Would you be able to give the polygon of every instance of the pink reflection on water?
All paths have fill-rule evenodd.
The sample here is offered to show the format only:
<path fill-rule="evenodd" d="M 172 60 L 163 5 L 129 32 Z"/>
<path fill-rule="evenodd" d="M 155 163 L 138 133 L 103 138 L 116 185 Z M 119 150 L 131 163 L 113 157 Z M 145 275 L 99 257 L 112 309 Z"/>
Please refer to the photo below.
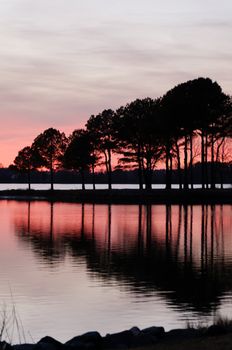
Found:
<path fill-rule="evenodd" d="M 2 217 L 0 255 L 0 299 L 10 302 L 9 291 L 9 284 L 11 285 L 20 314 L 25 323 L 25 327 L 35 334 L 36 339 L 48 334 L 64 341 L 78 333 L 96 329 L 103 333 L 120 330 L 135 325 L 145 327 L 153 324 L 164 325 L 167 329 L 185 326 L 186 319 L 193 320 L 202 317 L 210 321 L 213 312 L 228 304 L 232 289 L 232 206 L 165 206 L 113 205 L 71 204 L 63 203 L 0 201 L 0 208 Z"/>
<path fill-rule="evenodd" d="M 231 237 L 232 223 L 231 206 L 173 206 L 167 207 L 163 205 L 146 206 L 130 205 L 108 205 L 76 204 L 58 203 L 52 204 L 45 202 L 11 202 L 8 206 L 13 207 L 12 218 L 16 233 L 43 238 L 52 239 L 53 244 L 63 249 L 62 242 L 70 237 L 83 237 L 88 240 L 95 240 L 99 249 L 107 249 L 123 251 L 137 247 L 142 238 L 143 248 L 152 243 L 165 247 L 169 246 L 170 250 L 180 259 L 192 259 L 199 267 L 203 259 L 209 259 L 215 256 L 219 257 L 232 251 L 232 241 Z"/>

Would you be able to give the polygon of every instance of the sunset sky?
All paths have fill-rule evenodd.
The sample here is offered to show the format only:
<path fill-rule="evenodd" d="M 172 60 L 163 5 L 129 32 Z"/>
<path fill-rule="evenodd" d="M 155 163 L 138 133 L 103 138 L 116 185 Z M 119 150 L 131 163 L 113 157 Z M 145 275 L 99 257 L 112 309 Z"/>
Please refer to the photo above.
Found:
<path fill-rule="evenodd" d="M 0 87 L 1 93 L 0 116 L 0 163 L 7 165 L 12 162 L 19 149 L 30 144 L 37 135 L 45 129 L 52 126 L 69 133 L 74 129 L 83 126 L 90 115 L 100 112 L 106 108 L 116 108 L 138 97 L 157 97 L 178 83 L 201 76 L 207 76 L 218 82 L 226 93 L 232 93 L 232 0 L 226 0 L 98 0 L 0 0 Z"/>

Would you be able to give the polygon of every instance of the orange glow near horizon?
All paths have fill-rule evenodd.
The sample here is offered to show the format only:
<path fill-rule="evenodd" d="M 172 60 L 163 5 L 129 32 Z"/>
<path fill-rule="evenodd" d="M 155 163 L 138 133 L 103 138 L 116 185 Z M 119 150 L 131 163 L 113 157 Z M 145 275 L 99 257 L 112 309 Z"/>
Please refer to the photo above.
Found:
<path fill-rule="evenodd" d="M 43 128 L 43 127 L 37 125 L 34 127 L 31 125 L 26 127 L 21 125 L 17 121 L 15 127 L 6 121 L 5 123 L 2 123 L 0 133 L 1 137 L 0 142 L 0 148 L 1 152 L 0 157 L 0 163 L 3 167 L 7 167 L 12 164 L 19 151 L 26 146 L 30 146 L 35 138 L 42 132 L 46 129 L 50 127 L 56 128 L 55 126 L 51 126 L 47 125 Z M 66 126 L 61 126 L 57 127 L 61 132 L 65 132 L 67 136 L 71 134 L 73 130 L 82 127 L 78 125 Z"/>
<path fill-rule="evenodd" d="M 67 133 L 83 126 L 91 114 L 97 114 L 108 108 L 115 110 L 138 98 L 155 98 L 160 97 L 179 83 L 201 77 L 208 77 L 219 83 L 225 93 L 230 94 L 232 84 L 231 73 L 231 42 L 230 38 L 232 6 L 228 0 L 221 2 L 197 2 L 192 0 L 175 2 L 171 0 L 155 2 L 148 0 L 145 7 L 143 2 L 130 0 L 110 2 L 105 0 L 94 1 L 58 0 L 45 1 L 12 0 L 1 2 L 0 22 L 1 56 L 0 64 L 1 76 L 0 86 L 1 96 L 0 123 L 0 163 L 7 166 L 12 163 L 19 150 L 32 142 L 39 133 L 52 126 Z"/>

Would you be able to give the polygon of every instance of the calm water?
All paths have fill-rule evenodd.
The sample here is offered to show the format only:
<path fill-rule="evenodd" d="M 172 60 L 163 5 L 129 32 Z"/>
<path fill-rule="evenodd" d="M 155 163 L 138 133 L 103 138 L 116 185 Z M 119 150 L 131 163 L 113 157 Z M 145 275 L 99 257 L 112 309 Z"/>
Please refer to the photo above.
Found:
<path fill-rule="evenodd" d="M 13 302 L 22 322 L 27 340 L 36 339 L 48 334 L 62 341 L 89 330 L 97 330 L 103 333 L 120 330 L 136 325 L 143 327 L 154 325 L 163 325 L 167 329 L 185 326 L 187 321 L 198 321 L 211 322 L 216 314 L 232 316 L 232 206 L 164 206 L 112 205 L 50 204 L 46 202 L 34 202 L 0 201 L 1 223 L 0 266 L 0 298 L 3 309 L 6 304 L 10 313 Z"/>
<path fill-rule="evenodd" d="M 25 184 L 9 183 L 11 184 L 4 183 L 0 183 L 0 190 L 17 189 L 27 189 L 29 185 Z M 81 189 L 82 185 L 80 184 L 54 184 L 54 188 L 57 189 L 62 190 Z M 113 184 L 112 187 L 114 189 L 139 189 L 139 185 L 135 184 Z M 50 189 L 50 184 L 33 184 L 32 183 L 31 188 L 37 190 L 45 190 Z M 165 184 L 153 184 L 152 187 L 154 189 L 163 189 L 165 188 Z M 105 184 L 96 184 L 96 189 L 107 189 L 109 185 Z M 224 183 L 223 188 L 232 188 L 232 184 L 225 184 Z M 86 184 L 86 189 L 93 189 L 93 185 L 91 184 Z M 173 183 L 172 188 L 179 188 L 179 184 L 174 184 Z M 194 184 L 194 188 L 201 188 L 201 185 L 197 184 Z M 220 184 L 216 184 L 217 189 L 218 188 L 222 188 Z"/>

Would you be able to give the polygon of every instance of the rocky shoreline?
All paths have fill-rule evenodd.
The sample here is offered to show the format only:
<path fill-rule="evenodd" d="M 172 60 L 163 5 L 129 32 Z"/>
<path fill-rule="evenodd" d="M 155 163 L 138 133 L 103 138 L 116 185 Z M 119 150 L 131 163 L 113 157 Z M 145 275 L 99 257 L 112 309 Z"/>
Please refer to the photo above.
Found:
<path fill-rule="evenodd" d="M 13 345 L 4 341 L 0 342 L 0 349 L 3 350 L 95 350 L 122 349 L 148 348 L 148 347 L 157 349 L 162 348 L 168 349 L 172 344 L 180 344 L 185 341 L 204 340 L 204 341 L 213 337 L 220 337 L 224 335 L 232 334 L 232 327 L 227 325 L 213 325 L 206 328 L 194 328 L 176 329 L 166 332 L 163 327 L 158 327 L 154 326 L 140 330 L 138 327 L 134 327 L 128 330 L 103 336 L 101 336 L 99 332 L 95 331 L 89 332 L 75 337 L 65 343 L 62 343 L 55 339 L 49 336 L 46 336 L 34 344 L 27 343 L 25 344 L 17 344 Z"/>

